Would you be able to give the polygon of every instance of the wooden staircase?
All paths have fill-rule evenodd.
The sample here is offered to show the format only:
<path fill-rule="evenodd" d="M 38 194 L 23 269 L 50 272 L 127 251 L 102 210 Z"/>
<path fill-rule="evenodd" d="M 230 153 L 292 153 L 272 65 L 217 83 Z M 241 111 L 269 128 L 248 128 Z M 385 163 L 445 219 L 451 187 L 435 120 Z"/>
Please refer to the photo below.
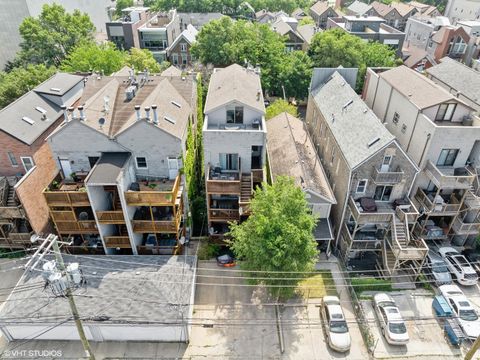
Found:
<path fill-rule="evenodd" d="M 252 197 L 252 179 L 250 174 L 242 174 L 241 183 L 241 189 L 240 202 L 243 203 L 249 203 Z"/>
<path fill-rule="evenodd" d="M 408 236 L 407 236 L 405 224 L 399 219 L 401 218 L 396 217 L 394 227 L 395 225 L 395 230 L 396 238 L 401 247 L 406 247 L 408 244 Z M 396 246 L 396 242 L 393 242 L 394 246 Z"/>
<path fill-rule="evenodd" d="M 17 206 L 16 196 L 14 186 L 13 186 L 9 184 L 7 200 L 7 204 L 6 202 L 7 207 L 13 207 Z"/>

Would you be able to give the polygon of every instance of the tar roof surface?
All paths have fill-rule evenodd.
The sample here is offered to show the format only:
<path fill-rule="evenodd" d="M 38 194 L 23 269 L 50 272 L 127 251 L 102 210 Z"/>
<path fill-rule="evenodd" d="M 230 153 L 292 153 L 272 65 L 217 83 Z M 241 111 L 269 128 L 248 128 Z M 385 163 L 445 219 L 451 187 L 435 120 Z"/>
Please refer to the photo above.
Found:
<path fill-rule="evenodd" d="M 89 256 L 76 256 L 63 254 L 65 264 L 78 262 L 87 282 L 86 287 L 78 289 L 73 292 L 79 313 L 85 318 L 105 316 L 109 319 L 103 322 L 111 323 L 117 320 L 132 319 L 129 321 L 181 321 L 182 317 L 179 308 L 186 315 L 190 301 L 194 278 L 195 256 L 163 256 L 155 255 L 131 256 L 125 255 L 105 256 L 101 255 Z M 67 300 L 63 297 L 54 297 L 49 289 L 44 289 L 41 271 L 34 271 L 26 274 L 17 285 L 23 287 L 19 291 L 14 290 L 0 311 L 0 323 L 6 324 L 9 318 L 16 318 L 9 323 L 18 323 L 22 318 L 29 319 L 29 323 L 49 323 L 44 317 L 58 317 L 50 321 L 55 323 L 72 315 Z M 185 306 L 174 307 L 170 304 L 185 304 Z M 33 285 L 25 290 L 25 285 Z"/>
<path fill-rule="evenodd" d="M 302 187 L 305 191 L 308 189 L 324 197 L 327 202 L 336 203 L 334 195 L 320 161 L 317 156 L 315 149 L 304 127 L 304 123 L 299 119 L 294 117 L 288 113 L 284 112 L 271 119 L 266 122 L 267 128 L 267 141 L 269 160 L 273 178 L 283 175 L 293 177 L 297 185 Z"/>
<path fill-rule="evenodd" d="M 205 104 L 204 112 L 207 113 L 233 101 L 238 101 L 250 107 L 259 111 L 264 114 L 265 112 L 264 100 L 261 88 L 260 76 L 252 70 L 248 70 L 236 63 L 225 68 L 218 69 L 213 73 L 211 77 Z M 257 91 L 260 91 L 260 96 L 257 98 Z"/>
<path fill-rule="evenodd" d="M 87 183 L 92 184 L 116 184 L 119 175 L 130 157 L 130 153 L 112 152 L 107 153 L 103 153 L 98 161 L 90 173 L 87 179 Z"/>
<path fill-rule="evenodd" d="M 54 95 L 58 96 L 62 96 L 71 89 L 78 83 L 83 80 L 83 76 L 74 75 L 66 73 L 56 73 L 52 77 L 35 88 L 34 91 L 41 93 Z"/>
<path fill-rule="evenodd" d="M 480 72 L 477 71 L 457 61 L 445 57 L 439 64 L 428 69 L 426 72 L 456 90 L 461 92 L 461 94 L 480 105 Z"/>
<path fill-rule="evenodd" d="M 325 84 L 316 88 L 312 92 L 314 100 L 325 119 L 326 123 L 329 127 L 340 149 L 350 168 L 353 169 L 388 144 L 394 141 L 394 137 L 384 126 L 376 116 L 360 98 L 339 73 L 335 72 Z"/>
<path fill-rule="evenodd" d="M 382 78 L 399 92 L 409 99 L 412 103 L 420 109 L 424 109 L 453 99 L 458 100 L 451 94 L 423 75 L 403 65 L 383 72 L 378 75 Z"/>
<path fill-rule="evenodd" d="M 360 1 L 356 0 L 349 6 L 348 5 L 348 9 L 356 14 L 362 15 L 371 9 L 371 5 L 365 3 Z"/>

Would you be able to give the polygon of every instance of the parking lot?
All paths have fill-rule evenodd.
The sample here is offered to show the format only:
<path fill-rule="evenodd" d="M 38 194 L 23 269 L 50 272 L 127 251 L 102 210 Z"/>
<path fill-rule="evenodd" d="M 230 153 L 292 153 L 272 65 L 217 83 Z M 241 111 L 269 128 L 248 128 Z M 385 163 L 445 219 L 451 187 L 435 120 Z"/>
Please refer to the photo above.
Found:
<path fill-rule="evenodd" d="M 405 346 L 393 346 L 388 344 L 381 332 L 379 323 L 373 308 L 373 300 L 362 300 L 362 304 L 368 321 L 370 330 L 374 338 L 374 358 L 429 358 L 451 359 L 452 358 L 462 358 L 462 350 L 451 345 L 445 337 L 441 322 L 435 318 L 432 306 L 433 296 L 432 294 L 422 290 L 411 290 L 390 294 L 395 301 L 405 321 L 410 338 L 409 343 Z M 477 299 L 480 299 L 478 289 L 476 289 Z M 467 289 L 473 292 L 475 289 Z"/>

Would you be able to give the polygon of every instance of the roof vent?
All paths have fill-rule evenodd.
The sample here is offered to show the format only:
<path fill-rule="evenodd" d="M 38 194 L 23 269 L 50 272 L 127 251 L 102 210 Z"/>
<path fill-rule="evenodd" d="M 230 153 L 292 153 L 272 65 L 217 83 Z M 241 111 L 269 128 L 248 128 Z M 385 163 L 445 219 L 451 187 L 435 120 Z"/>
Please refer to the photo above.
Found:
<path fill-rule="evenodd" d="M 367 144 L 368 148 L 369 148 L 381 140 L 380 139 L 378 136 L 377 138 L 375 138 Z"/>
<path fill-rule="evenodd" d="M 26 122 L 31 125 L 34 125 L 35 121 L 28 117 L 24 116 L 23 118 L 22 116 L 22 120 Z"/>
<path fill-rule="evenodd" d="M 101 130 L 104 124 L 105 124 L 106 120 L 104 117 L 100 117 L 102 118 L 99 118 L 98 123 Z"/>
<path fill-rule="evenodd" d="M 353 103 L 353 99 L 349 100 L 344 106 L 343 104 L 342 111 L 344 110 Z"/>
<path fill-rule="evenodd" d="M 176 122 L 175 120 L 167 116 L 165 116 L 164 119 L 169 122 L 173 124 L 177 123 Z"/>
<path fill-rule="evenodd" d="M 333 113 L 330 115 L 332 115 L 331 119 L 332 123 L 335 121 L 335 117 Z"/>
<path fill-rule="evenodd" d="M 59 92 L 57 93 L 61 92 L 61 89 L 60 88 L 55 88 L 53 87 L 49 89 L 53 92 Z"/>
<path fill-rule="evenodd" d="M 182 107 L 180 103 L 179 105 L 179 103 L 175 101 L 171 101 L 171 105 L 172 104 L 177 107 L 180 108 Z"/>
<path fill-rule="evenodd" d="M 42 114 L 42 115 L 46 115 L 47 111 L 43 108 L 39 106 L 35 107 L 35 109 L 36 110 Z"/>
<path fill-rule="evenodd" d="M 368 110 L 366 107 L 363 111 L 364 114 L 368 112 Z"/>

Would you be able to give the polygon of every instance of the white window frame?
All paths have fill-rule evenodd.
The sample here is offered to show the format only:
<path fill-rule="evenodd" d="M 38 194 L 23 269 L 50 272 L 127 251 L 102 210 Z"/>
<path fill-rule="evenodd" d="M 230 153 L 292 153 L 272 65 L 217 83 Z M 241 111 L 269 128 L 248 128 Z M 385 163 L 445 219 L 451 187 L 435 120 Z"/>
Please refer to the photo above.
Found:
<path fill-rule="evenodd" d="M 366 192 L 368 183 L 368 179 L 359 179 L 357 184 L 356 191 L 357 194 L 364 194 Z M 366 182 L 365 183 L 363 186 L 363 191 L 359 191 L 360 185 L 362 182 Z"/>
<path fill-rule="evenodd" d="M 14 153 L 10 151 L 7 151 L 7 156 L 10 162 L 12 167 L 18 167 L 19 165 Z"/>
<path fill-rule="evenodd" d="M 148 169 L 148 165 L 147 158 L 144 156 L 137 156 L 139 157 L 135 157 L 135 164 L 137 169 L 141 170 Z M 143 167 L 140 167 L 138 163 L 138 159 L 140 158 L 145 159 L 145 165 L 147 166 Z"/>
<path fill-rule="evenodd" d="M 185 43 L 181 43 L 180 46 L 181 51 L 183 52 L 187 52 L 187 44 Z"/>
<path fill-rule="evenodd" d="M 25 157 L 20 157 L 22 164 L 26 172 L 30 171 L 35 165 L 33 158 L 29 156 L 23 156 Z M 27 167 L 25 163 L 24 159 L 28 159 L 32 165 L 31 168 L 27 169 Z"/>

